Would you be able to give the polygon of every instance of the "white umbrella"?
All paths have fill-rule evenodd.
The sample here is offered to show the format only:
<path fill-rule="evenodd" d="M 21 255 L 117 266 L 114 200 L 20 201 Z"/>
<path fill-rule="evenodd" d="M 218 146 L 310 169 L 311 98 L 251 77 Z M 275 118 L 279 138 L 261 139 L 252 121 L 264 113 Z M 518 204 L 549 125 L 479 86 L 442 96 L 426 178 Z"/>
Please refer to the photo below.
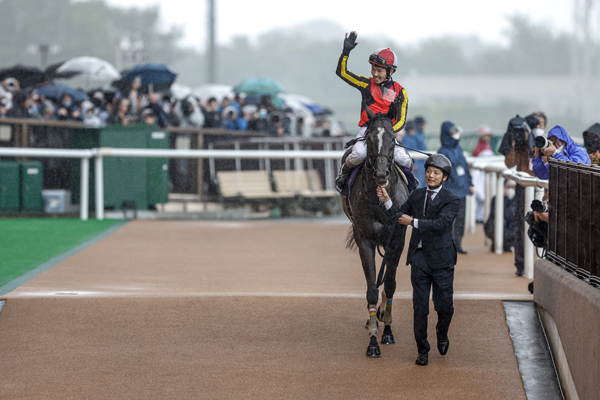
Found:
<path fill-rule="evenodd" d="M 193 93 L 190 87 L 184 85 L 178 84 L 172 84 L 170 88 L 170 90 L 174 97 L 179 100 L 185 98 L 189 95 Z"/>
<path fill-rule="evenodd" d="M 89 57 L 86 56 L 80 57 L 73 58 L 63 63 L 56 71 L 57 73 L 72 72 L 77 72 L 85 76 L 86 79 L 98 81 L 104 81 L 117 80 L 121 78 L 121 74 L 116 69 L 113 65 L 106 61 L 95 57 Z"/>
<path fill-rule="evenodd" d="M 195 95 L 203 101 L 207 101 L 210 97 L 215 97 L 219 103 L 222 101 L 224 97 L 228 97 L 231 100 L 234 96 L 232 86 L 228 85 L 220 84 L 205 84 L 194 88 L 193 93 Z"/>

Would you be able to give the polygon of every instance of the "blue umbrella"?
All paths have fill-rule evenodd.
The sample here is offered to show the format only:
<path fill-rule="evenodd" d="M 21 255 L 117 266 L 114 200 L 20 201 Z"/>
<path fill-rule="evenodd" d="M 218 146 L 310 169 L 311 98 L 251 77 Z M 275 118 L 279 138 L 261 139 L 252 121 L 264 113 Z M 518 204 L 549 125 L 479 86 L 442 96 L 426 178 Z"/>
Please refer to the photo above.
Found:
<path fill-rule="evenodd" d="M 332 111 L 327 108 L 317 104 L 311 104 L 301 103 L 306 107 L 315 115 L 327 115 L 332 114 Z"/>
<path fill-rule="evenodd" d="M 74 101 L 84 101 L 88 99 L 88 96 L 83 92 L 62 84 L 53 85 L 42 87 L 37 90 L 38 95 L 53 99 L 60 99 L 64 94 L 68 94 L 72 97 Z"/>
<path fill-rule="evenodd" d="M 245 93 L 249 95 L 254 95 L 258 96 L 267 95 L 274 95 L 285 91 L 280 83 L 272 79 L 268 78 L 252 78 L 244 81 L 236 85 L 233 89 L 234 93 Z"/>
<path fill-rule="evenodd" d="M 123 81 L 131 83 L 137 77 L 141 77 L 141 85 L 161 85 L 165 84 L 170 86 L 178 75 L 172 71 L 164 64 L 155 64 L 151 63 L 149 64 L 139 65 L 132 68 L 124 74 Z"/>

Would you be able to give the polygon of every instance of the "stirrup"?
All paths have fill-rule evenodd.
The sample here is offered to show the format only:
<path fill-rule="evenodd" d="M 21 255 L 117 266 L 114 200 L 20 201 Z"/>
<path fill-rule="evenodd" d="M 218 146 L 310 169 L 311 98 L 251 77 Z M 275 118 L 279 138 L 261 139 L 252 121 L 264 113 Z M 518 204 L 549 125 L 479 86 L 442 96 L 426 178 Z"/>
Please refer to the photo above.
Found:
<path fill-rule="evenodd" d="M 350 175 L 350 173 L 344 173 L 342 172 L 336 177 L 335 182 L 336 186 L 340 191 L 346 188 Z"/>

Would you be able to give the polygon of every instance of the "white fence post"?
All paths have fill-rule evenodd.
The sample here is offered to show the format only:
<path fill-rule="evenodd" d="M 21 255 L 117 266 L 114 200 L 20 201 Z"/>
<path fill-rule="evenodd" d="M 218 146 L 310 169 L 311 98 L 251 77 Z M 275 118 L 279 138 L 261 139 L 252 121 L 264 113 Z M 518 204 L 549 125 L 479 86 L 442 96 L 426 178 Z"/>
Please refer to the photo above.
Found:
<path fill-rule="evenodd" d="M 87 221 L 89 216 L 89 159 L 82 156 L 81 161 L 80 188 L 80 216 L 81 220 Z"/>
<path fill-rule="evenodd" d="M 476 195 L 471 195 L 467 197 L 467 211 L 468 215 L 467 215 L 469 223 L 468 226 L 468 230 L 471 235 L 474 235 L 476 232 L 476 220 L 477 206 Z"/>
<path fill-rule="evenodd" d="M 103 156 L 99 149 L 95 157 L 95 198 L 96 220 L 104 220 L 104 189 L 103 166 Z"/>
<path fill-rule="evenodd" d="M 524 240 L 524 272 L 525 278 L 530 279 L 534 278 L 533 277 L 534 251 L 534 246 L 527 233 L 529 226 L 527 222 L 524 222 L 524 233 L 525 231 Z M 535 188 L 531 186 L 527 186 L 529 187 L 525 187 L 525 213 L 531 211 L 531 202 L 533 201 Z"/>
<path fill-rule="evenodd" d="M 540 202 L 545 194 L 545 190 L 542 188 L 536 187 L 535 190 L 535 199 L 540 200 Z"/>
<path fill-rule="evenodd" d="M 495 227 L 494 225 L 495 231 L 494 235 L 495 253 L 498 254 L 503 254 L 503 250 L 504 246 L 503 242 L 504 230 L 504 180 L 501 172 L 497 172 L 496 176 L 495 205 Z"/>

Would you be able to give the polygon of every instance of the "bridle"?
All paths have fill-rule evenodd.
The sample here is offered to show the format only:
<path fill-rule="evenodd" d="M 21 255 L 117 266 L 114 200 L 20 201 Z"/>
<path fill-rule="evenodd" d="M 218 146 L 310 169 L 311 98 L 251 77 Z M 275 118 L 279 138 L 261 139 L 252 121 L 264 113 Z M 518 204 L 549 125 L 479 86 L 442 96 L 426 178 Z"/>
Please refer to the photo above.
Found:
<path fill-rule="evenodd" d="M 377 200 L 372 200 L 369 195 L 369 193 L 366 189 L 366 182 L 368 173 L 362 173 L 361 176 L 361 189 L 363 192 L 365 197 L 370 203 L 375 204 L 380 204 L 381 200 L 379 197 Z M 379 153 L 373 162 L 377 162 L 379 160 L 386 160 L 388 164 L 387 170 L 391 175 L 394 163 L 394 158 L 389 156 L 385 154 Z M 364 163 L 365 172 L 369 171 L 369 173 L 374 172 L 375 168 L 371 162 L 371 159 L 367 156 Z M 366 141 L 369 134 L 368 132 L 363 138 L 357 139 Z M 394 144 L 398 143 L 394 137 Z M 367 150 L 368 148 L 368 141 L 367 143 Z M 368 156 L 368 149 L 367 154 Z"/>

